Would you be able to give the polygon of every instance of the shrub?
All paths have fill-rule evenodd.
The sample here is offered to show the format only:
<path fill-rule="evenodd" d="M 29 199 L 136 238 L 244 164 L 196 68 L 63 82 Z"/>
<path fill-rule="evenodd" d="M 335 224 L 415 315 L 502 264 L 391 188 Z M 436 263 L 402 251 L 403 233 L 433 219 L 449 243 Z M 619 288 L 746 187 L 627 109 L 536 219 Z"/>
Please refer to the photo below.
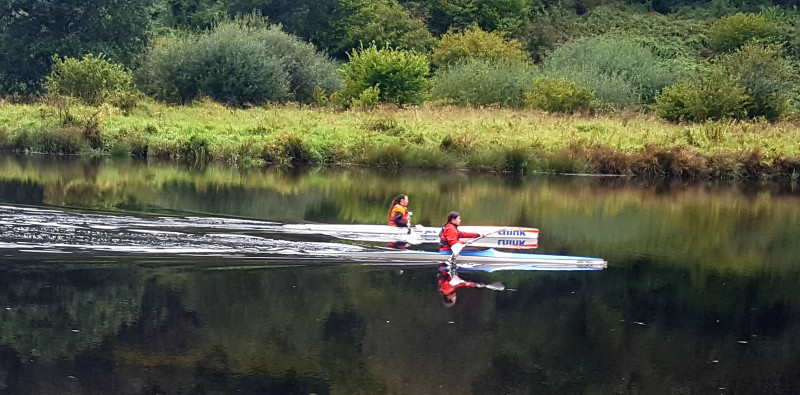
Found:
<path fill-rule="evenodd" d="M 437 67 L 443 67 L 451 63 L 468 58 L 501 59 L 515 61 L 523 61 L 530 60 L 530 56 L 522 49 L 522 44 L 516 40 L 507 40 L 501 35 L 495 32 L 486 32 L 477 27 L 463 32 L 449 32 L 444 35 L 434 49 L 431 56 L 433 64 Z"/>
<path fill-rule="evenodd" d="M 718 67 L 713 67 L 701 72 L 698 78 L 690 82 L 682 81 L 672 86 L 665 88 L 656 101 L 658 116 L 673 122 L 684 121 L 704 121 L 709 119 L 716 120 L 727 118 L 739 119 L 745 116 L 745 106 L 749 100 L 744 88 L 738 84 L 738 80 L 727 75 L 724 70 Z"/>
<path fill-rule="evenodd" d="M 336 70 L 336 64 L 326 56 L 318 52 L 314 46 L 282 31 L 280 28 L 274 26 L 269 28 L 262 27 L 253 30 L 250 37 L 264 46 L 267 53 L 278 57 L 283 68 L 288 75 L 290 100 L 308 103 L 313 102 L 315 89 L 327 92 L 333 92 L 341 89 L 341 80 Z"/>
<path fill-rule="evenodd" d="M 550 112 L 554 112 L 573 113 L 580 110 L 588 110 L 594 100 L 594 94 L 587 88 L 580 86 L 573 82 L 563 78 L 536 78 L 533 82 L 533 90 L 525 94 L 525 100 L 526 106 L 539 109 Z"/>
<path fill-rule="evenodd" d="M 764 15 L 748 13 L 749 14 L 737 13 L 737 14 L 722 18 L 713 24 L 709 32 L 710 36 L 709 41 L 711 48 L 718 52 L 725 52 L 734 50 L 752 42 L 769 43 L 774 42 L 778 35 L 779 27 L 777 23 L 768 19 Z"/>
<path fill-rule="evenodd" d="M 313 101 L 315 89 L 330 92 L 340 89 L 341 84 L 332 62 L 314 50 L 313 46 L 283 32 L 277 27 L 267 27 L 263 18 L 250 16 L 220 23 L 213 31 L 182 37 L 165 37 L 150 47 L 142 66 L 137 72 L 137 79 L 145 91 L 163 101 L 187 103 L 202 95 L 206 95 L 217 101 L 237 106 L 294 100 L 308 102 Z"/>
<path fill-rule="evenodd" d="M 430 82 L 427 78 L 430 70 L 428 61 L 425 56 L 409 51 L 385 48 L 379 49 L 373 45 L 369 47 L 352 51 L 349 55 L 350 61 L 341 67 L 339 71 L 344 81 L 344 90 L 343 95 L 347 98 L 358 98 L 365 89 L 377 87 L 380 101 L 398 104 L 420 103 L 428 92 L 430 88 Z"/>
<path fill-rule="evenodd" d="M 485 59 L 473 58 L 463 60 L 442 69 L 437 70 L 433 79 L 432 98 L 461 105 L 484 106 L 497 104 L 503 106 L 520 107 L 524 104 L 525 92 L 531 89 L 531 82 L 538 74 L 536 67 L 528 62 L 497 59 Z"/>
<path fill-rule="evenodd" d="M 580 39 L 563 45 L 552 52 L 544 61 L 542 71 L 545 76 L 553 78 L 565 78 L 592 90 L 598 100 L 620 107 L 632 107 L 653 102 L 663 87 L 673 84 L 676 79 L 675 73 L 669 68 L 666 62 L 659 59 L 641 45 L 626 37 L 601 36 L 593 38 Z"/>
<path fill-rule="evenodd" d="M 357 108 L 364 109 L 375 108 L 378 104 L 380 100 L 380 90 L 377 85 L 366 89 L 361 92 L 358 97 L 351 100 L 351 106 Z"/>
<path fill-rule="evenodd" d="M 123 100 L 125 96 L 134 96 L 134 90 L 130 73 L 123 69 L 121 65 L 108 62 L 102 54 L 98 56 L 87 54 L 80 60 L 66 57 L 62 59 L 56 55 L 53 59 L 52 71 L 46 78 L 45 86 L 49 95 L 63 95 L 77 98 L 87 104 L 96 106 L 109 101 Z"/>
<path fill-rule="evenodd" d="M 736 51 L 722 56 L 717 63 L 717 67 L 722 68 L 725 73 L 738 79 L 739 83 L 751 99 L 745 107 L 748 118 L 764 117 L 768 120 L 775 121 L 789 109 L 789 99 L 794 86 L 792 82 L 794 77 L 792 72 L 781 55 L 781 50 L 776 47 L 764 47 L 757 45 L 749 44 Z"/>
<path fill-rule="evenodd" d="M 168 38 L 150 48 L 141 71 L 140 84 L 146 92 L 161 100 L 170 102 L 187 103 L 203 95 L 223 103 L 240 106 L 246 103 L 259 104 L 269 101 L 284 101 L 289 99 L 289 76 L 282 66 L 279 58 L 267 52 L 263 46 L 249 38 L 250 28 L 243 28 L 229 24 L 222 24 L 212 32 L 181 38 Z"/>
<path fill-rule="evenodd" d="M 522 175 L 529 167 L 529 163 L 531 160 L 531 154 L 529 149 L 517 146 L 506 149 L 503 154 L 503 160 L 502 169 L 517 175 Z"/>

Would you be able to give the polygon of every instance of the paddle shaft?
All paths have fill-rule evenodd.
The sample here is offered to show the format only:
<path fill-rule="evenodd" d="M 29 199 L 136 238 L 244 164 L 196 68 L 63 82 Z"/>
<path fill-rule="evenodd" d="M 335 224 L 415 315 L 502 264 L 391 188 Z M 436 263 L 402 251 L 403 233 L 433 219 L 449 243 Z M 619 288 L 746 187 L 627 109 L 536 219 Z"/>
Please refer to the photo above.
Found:
<path fill-rule="evenodd" d="M 481 239 L 493 234 L 498 233 L 509 228 L 502 228 L 491 232 L 487 233 L 480 236 L 472 239 L 464 243 L 460 243 L 454 244 L 451 248 L 452 254 L 448 260 L 448 265 L 453 266 L 455 265 L 455 262 L 458 256 L 463 249 L 465 247 Z"/>

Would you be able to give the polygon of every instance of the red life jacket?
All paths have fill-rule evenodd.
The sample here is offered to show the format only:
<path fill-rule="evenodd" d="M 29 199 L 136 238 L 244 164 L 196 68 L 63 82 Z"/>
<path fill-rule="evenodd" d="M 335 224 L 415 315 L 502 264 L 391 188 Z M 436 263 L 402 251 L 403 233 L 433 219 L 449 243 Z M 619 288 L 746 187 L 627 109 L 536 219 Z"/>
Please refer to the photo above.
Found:
<path fill-rule="evenodd" d="M 442 229 L 440 233 L 440 251 L 447 251 L 451 250 L 452 244 L 461 243 L 465 243 L 458 239 L 465 238 L 472 238 L 481 236 L 477 233 L 467 232 L 461 232 L 456 225 L 451 223 L 447 223 Z"/>

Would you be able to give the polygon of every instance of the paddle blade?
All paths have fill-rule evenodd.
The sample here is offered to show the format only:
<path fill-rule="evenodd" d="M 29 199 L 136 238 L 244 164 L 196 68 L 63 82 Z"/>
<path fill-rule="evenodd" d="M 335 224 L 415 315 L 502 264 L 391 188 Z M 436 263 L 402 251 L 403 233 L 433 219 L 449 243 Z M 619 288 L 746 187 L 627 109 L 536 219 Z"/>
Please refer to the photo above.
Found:
<path fill-rule="evenodd" d="M 458 243 L 451 246 L 451 250 L 453 254 L 454 255 L 458 255 L 464 247 L 464 244 L 460 243 Z"/>
<path fill-rule="evenodd" d="M 505 290 L 505 286 L 501 283 L 498 282 L 494 283 L 485 285 L 485 289 L 486 288 L 493 290 L 501 291 Z"/>

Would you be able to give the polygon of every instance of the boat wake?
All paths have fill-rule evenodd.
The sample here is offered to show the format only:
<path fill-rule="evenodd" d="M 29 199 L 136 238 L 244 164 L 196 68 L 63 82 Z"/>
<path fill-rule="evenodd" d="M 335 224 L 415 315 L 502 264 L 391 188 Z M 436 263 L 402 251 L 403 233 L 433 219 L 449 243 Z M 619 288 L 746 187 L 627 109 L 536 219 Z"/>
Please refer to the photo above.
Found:
<path fill-rule="evenodd" d="M 272 222 L 210 217 L 158 217 L 146 218 L 127 215 L 115 215 L 72 212 L 48 209 L 11 206 L 0 206 L 0 250 L 33 253 L 68 254 L 86 252 L 102 252 L 106 254 L 116 254 L 201 255 L 235 254 L 245 256 L 279 256 L 361 251 L 366 248 L 350 244 L 301 240 L 286 240 L 286 233 L 280 224 Z"/>

